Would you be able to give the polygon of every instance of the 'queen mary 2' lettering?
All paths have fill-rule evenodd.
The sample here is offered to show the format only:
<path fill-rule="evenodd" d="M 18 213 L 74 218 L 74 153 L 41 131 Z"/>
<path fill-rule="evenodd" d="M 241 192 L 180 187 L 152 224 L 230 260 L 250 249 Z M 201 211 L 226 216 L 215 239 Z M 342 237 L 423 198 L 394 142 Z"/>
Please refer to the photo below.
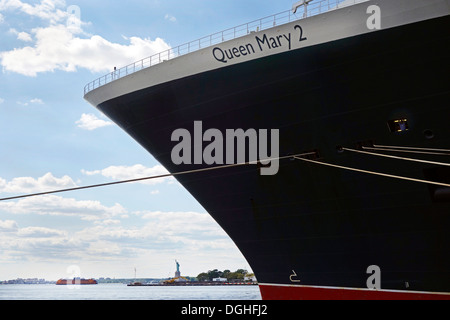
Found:
<path fill-rule="evenodd" d="M 255 42 L 225 49 L 218 47 L 213 47 L 212 53 L 215 59 L 220 62 L 225 63 L 234 59 L 238 59 L 248 55 L 255 54 L 257 51 L 262 52 L 277 49 L 281 49 L 292 50 L 292 41 L 295 40 L 291 32 L 285 34 L 281 34 L 274 36 L 269 36 L 265 34 L 255 36 Z M 307 40 L 303 33 L 303 28 L 299 25 L 295 25 L 294 29 L 299 35 L 298 40 L 299 42 Z"/>

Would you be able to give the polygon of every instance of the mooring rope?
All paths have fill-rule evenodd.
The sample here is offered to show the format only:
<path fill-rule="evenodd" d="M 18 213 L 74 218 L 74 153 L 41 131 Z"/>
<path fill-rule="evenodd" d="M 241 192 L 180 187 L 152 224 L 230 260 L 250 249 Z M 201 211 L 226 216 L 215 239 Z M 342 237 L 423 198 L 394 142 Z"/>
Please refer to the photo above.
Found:
<path fill-rule="evenodd" d="M 322 162 L 298 157 L 299 156 L 294 156 L 294 158 L 300 160 L 321 165 L 347 170 L 363 173 L 375 175 L 392 178 L 409 181 L 422 183 L 435 185 L 447 187 L 450 187 L 450 184 L 437 182 L 418 179 L 400 176 L 388 174 L 377 172 L 365 170 L 354 168 L 337 165 L 329 163 Z"/>
<path fill-rule="evenodd" d="M 262 159 L 255 161 L 233 164 L 222 165 L 211 167 L 190 170 L 178 172 L 159 175 L 126 180 L 112 182 L 92 185 L 49 191 L 22 195 L 3 198 L 0 198 L 0 201 L 4 201 L 39 196 L 65 192 L 96 188 L 114 185 L 129 183 L 162 178 L 171 177 L 202 172 L 222 169 L 241 166 L 252 165 L 256 164 L 259 162 L 266 162 L 276 160 L 281 160 L 298 156 L 305 156 L 317 154 L 314 152 L 305 153 L 272 158 Z"/>
<path fill-rule="evenodd" d="M 16 196 L 0 198 L 0 201 L 5 201 L 52 194 L 96 188 L 143 181 L 183 175 L 203 172 L 242 166 L 253 165 L 259 162 L 288 159 L 288 158 L 301 160 L 307 162 L 342 169 L 369 174 L 404 180 L 441 186 L 450 187 L 450 184 L 412 178 L 377 172 L 342 166 L 310 159 L 302 158 L 306 156 L 317 155 L 317 152 L 308 152 L 294 155 L 290 155 L 272 158 L 262 159 L 255 161 L 234 164 L 230 164 L 178 172 L 146 177 L 111 182 L 99 184 L 77 187 L 55 190 Z M 450 166 L 450 164 L 446 163 L 437 162 L 393 156 L 373 153 L 364 151 L 347 148 L 341 148 L 346 151 L 357 152 L 372 155 L 404 160 L 420 162 L 439 165 Z M 447 152 L 450 150 L 438 149 L 427 149 Z"/>
<path fill-rule="evenodd" d="M 411 150 L 428 151 L 448 152 L 450 156 L 450 149 L 442 149 L 428 148 L 418 147 L 400 146 L 396 146 L 378 145 L 374 145 L 376 144 L 372 145 L 377 148 L 397 149 L 407 149 Z"/>
<path fill-rule="evenodd" d="M 445 166 L 450 166 L 450 164 L 441 162 L 431 161 L 419 159 L 410 158 L 395 156 L 370 152 L 358 150 L 342 147 L 342 150 L 358 153 L 370 155 L 395 159 L 422 163 L 438 165 Z"/>

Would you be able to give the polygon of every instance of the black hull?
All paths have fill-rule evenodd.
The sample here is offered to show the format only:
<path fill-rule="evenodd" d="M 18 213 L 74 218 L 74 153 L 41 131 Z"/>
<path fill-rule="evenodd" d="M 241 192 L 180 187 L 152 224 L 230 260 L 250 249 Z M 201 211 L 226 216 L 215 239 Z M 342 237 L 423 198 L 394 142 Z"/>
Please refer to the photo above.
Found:
<path fill-rule="evenodd" d="M 344 166 L 415 178 L 450 183 L 450 167 L 389 159 L 348 152 L 337 152 L 337 146 L 356 148 L 359 143 L 375 143 L 387 145 L 450 149 L 449 73 L 449 17 L 444 17 L 339 40 L 241 63 L 162 84 L 132 93 L 102 103 L 97 107 L 123 128 L 172 173 L 205 167 L 201 165 L 173 165 L 170 152 L 177 142 L 171 142 L 171 134 L 175 129 L 184 128 L 192 132 L 194 120 L 203 121 L 203 129 L 280 129 L 280 156 L 316 150 L 323 161 Z M 381 289 L 435 292 L 450 292 L 450 227 L 450 198 L 448 188 L 355 172 L 287 159 L 281 160 L 278 175 L 261 177 L 257 165 L 238 167 L 178 176 L 178 180 L 199 202 L 231 237 L 246 258 L 255 273 L 259 283 L 352 288 L 367 288 L 367 269 L 371 264 L 381 267 Z M 409 130 L 405 132 L 390 132 L 387 122 L 395 119 L 408 119 Z M 448 162 L 448 157 L 429 155 L 408 155 L 417 158 Z M 436 196 L 436 187 L 443 197 Z"/>

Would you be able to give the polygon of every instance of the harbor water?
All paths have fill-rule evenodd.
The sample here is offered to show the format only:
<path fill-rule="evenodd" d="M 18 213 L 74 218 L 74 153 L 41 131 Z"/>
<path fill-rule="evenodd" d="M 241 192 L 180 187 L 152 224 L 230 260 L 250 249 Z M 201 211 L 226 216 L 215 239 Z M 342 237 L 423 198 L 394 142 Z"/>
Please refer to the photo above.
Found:
<path fill-rule="evenodd" d="M 261 300 L 261 295 L 258 286 L 209 286 L 187 287 L 180 286 L 172 287 L 165 286 L 157 287 L 129 287 L 125 284 L 106 284 L 75 286 L 59 286 L 52 284 L 38 284 L 34 285 L 14 284 L 9 285 L 0 285 L 0 300 Z"/>

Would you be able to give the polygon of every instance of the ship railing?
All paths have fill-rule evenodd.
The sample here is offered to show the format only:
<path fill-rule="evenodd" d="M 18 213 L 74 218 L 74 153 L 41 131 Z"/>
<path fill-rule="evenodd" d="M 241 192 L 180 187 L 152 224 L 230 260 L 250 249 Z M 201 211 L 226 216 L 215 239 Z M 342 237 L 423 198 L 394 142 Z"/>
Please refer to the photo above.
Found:
<path fill-rule="evenodd" d="M 85 96 L 89 92 L 111 82 L 134 73 L 180 56 L 194 52 L 199 50 L 205 48 L 257 32 L 294 21 L 313 16 L 346 6 L 353 5 L 357 3 L 368 1 L 369 0 L 325 0 L 317 1 L 312 0 L 307 6 L 303 6 L 297 9 L 296 14 L 290 10 L 279 13 L 215 33 L 150 56 L 135 62 L 119 69 L 116 69 L 109 73 L 87 84 L 84 89 Z"/>

